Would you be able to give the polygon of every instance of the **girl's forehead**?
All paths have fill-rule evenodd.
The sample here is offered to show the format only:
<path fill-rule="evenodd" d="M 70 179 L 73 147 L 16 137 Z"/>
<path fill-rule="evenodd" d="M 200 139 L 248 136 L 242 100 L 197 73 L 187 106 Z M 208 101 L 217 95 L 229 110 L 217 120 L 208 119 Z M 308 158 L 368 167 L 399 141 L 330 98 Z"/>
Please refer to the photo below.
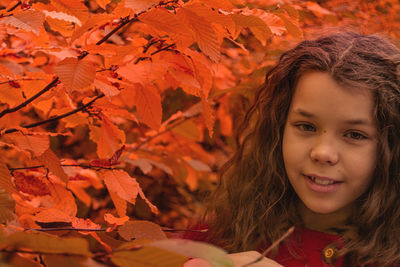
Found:
<path fill-rule="evenodd" d="M 349 121 L 367 121 L 372 124 L 373 122 L 373 115 L 374 101 L 372 92 L 368 90 L 359 88 L 350 88 L 341 86 L 332 78 L 330 74 L 322 72 L 314 72 L 301 76 L 294 92 L 291 104 L 291 111 L 307 117 L 316 116 L 339 116 L 344 117 Z"/>

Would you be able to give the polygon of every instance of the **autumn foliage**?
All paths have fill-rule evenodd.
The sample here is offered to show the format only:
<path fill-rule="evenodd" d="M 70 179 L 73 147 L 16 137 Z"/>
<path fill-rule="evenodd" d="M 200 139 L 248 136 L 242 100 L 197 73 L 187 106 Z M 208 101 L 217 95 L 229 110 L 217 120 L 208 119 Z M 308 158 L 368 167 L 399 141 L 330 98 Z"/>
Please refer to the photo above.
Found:
<path fill-rule="evenodd" d="M 383 32 L 396 40 L 400 37 L 398 14 L 400 8 L 397 1 L 314 1 L 172 0 L 52 0 L 22 1 L 0 0 L 0 224 L 0 265 L 7 262 L 16 266 L 179 266 L 190 257 L 204 257 L 218 266 L 231 266 L 230 262 L 223 258 L 224 251 L 202 244 L 171 239 L 202 210 L 201 196 L 211 190 L 217 181 L 217 171 L 235 149 L 232 133 L 252 99 L 254 90 L 263 83 L 264 75 L 283 51 L 305 37 L 314 36 L 331 27 L 346 27 L 364 32 Z"/>

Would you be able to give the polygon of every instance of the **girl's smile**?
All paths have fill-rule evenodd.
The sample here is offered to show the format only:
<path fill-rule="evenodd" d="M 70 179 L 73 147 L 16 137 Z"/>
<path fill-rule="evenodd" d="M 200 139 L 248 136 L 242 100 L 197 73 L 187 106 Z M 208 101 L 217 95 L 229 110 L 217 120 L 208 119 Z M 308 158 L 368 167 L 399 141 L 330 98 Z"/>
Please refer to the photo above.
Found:
<path fill-rule="evenodd" d="M 284 130 L 283 141 L 283 156 L 286 172 L 290 182 L 306 209 L 302 212 L 309 212 L 316 214 L 337 216 L 348 211 L 356 199 L 360 197 L 367 189 L 372 179 L 376 164 L 377 143 L 376 138 L 376 126 L 373 116 L 373 108 L 374 104 L 372 95 L 368 90 L 357 88 L 344 88 L 338 85 L 329 74 L 320 72 L 312 72 L 302 76 L 299 80 L 293 96 Z"/>

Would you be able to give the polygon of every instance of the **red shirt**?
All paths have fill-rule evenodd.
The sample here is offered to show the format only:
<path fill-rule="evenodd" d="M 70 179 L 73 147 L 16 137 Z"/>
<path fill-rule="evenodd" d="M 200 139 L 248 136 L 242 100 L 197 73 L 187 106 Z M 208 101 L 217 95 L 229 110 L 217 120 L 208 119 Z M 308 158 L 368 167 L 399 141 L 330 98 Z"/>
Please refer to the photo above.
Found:
<path fill-rule="evenodd" d="M 272 259 L 284 266 L 295 267 L 303 267 L 308 266 L 313 267 L 336 266 L 342 266 L 343 261 L 342 257 L 336 260 L 333 265 L 328 264 L 323 258 L 324 253 L 327 257 L 324 258 L 329 260 L 334 247 L 328 247 L 336 241 L 339 245 L 343 245 L 343 237 L 336 235 L 332 235 L 304 228 L 296 228 L 294 232 L 288 237 L 286 241 L 282 242 L 278 250 L 277 255 Z M 188 239 L 202 241 L 206 239 L 208 233 L 191 232 L 187 232 L 181 237 Z M 204 229 L 208 227 L 205 225 L 197 225 L 194 229 Z M 261 253 L 267 248 L 262 246 L 257 250 Z"/>

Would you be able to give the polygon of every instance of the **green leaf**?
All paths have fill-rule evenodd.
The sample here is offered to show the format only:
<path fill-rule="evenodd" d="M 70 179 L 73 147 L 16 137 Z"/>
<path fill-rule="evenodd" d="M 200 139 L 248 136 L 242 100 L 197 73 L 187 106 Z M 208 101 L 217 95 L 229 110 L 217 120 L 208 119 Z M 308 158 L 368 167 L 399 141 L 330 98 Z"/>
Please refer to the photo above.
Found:
<path fill-rule="evenodd" d="M 75 256 L 67 255 L 69 256 L 61 255 L 43 255 L 42 257 L 46 267 L 69 267 L 73 266 L 74 267 L 106 267 L 106 265 L 97 262 L 90 258 L 82 256 Z"/>
<path fill-rule="evenodd" d="M 164 266 L 173 267 L 181 267 L 189 258 L 173 252 L 163 249 L 155 247 L 141 247 L 138 245 L 140 247 L 135 250 L 129 251 L 118 251 L 114 253 L 111 258 L 111 261 L 118 266 L 123 267 L 133 267 L 131 266 L 140 267 L 166 267 Z"/>
<path fill-rule="evenodd" d="M 44 233 L 39 233 L 35 232 L 31 233 L 25 232 L 18 232 L 6 237 L 1 243 L 2 247 L 8 247 L 12 249 L 18 249 L 22 250 L 26 249 L 31 250 L 37 252 L 58 254 L 66 254 L 77 255 L 90 256 L 92 255 L 88 248 L 88 243 L 86 239 L 80 238 L 62 238 Z"/>
<path fill-rule="evenodd" d="M 233 263 L 230 259 L 226 257 L 227 253 L 222 249 L 218 247 L 202 242 L 180 239 L 170 239 L 166 240 L 163 240 L 152 242 L 144 246 L 149 247 L 147 246 L 155 247 L 163 249 L 183 255 L 190 258 L 202 258 L 213 264 L 216 267 L 234 267 Z"/>

